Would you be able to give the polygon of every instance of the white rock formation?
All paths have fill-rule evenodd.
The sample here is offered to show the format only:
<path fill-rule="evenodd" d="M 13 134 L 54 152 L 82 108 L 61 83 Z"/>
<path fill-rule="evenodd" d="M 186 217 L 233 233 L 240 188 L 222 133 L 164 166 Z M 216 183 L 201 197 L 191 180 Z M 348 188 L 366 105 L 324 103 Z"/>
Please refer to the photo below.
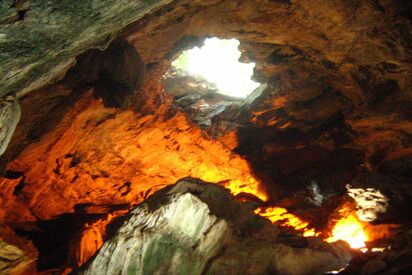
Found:
<path fill-rule="evenodd" d="M 82 273 L 87 274 L 269 274 L 321 274 L 327 271 L 342 269 L 348 262 L 351 257 L 343 244 L 327 244 L 316 238 L 305 238 L 285 233 L 248 209 L 246 205 L 235 200 L 228 191 L 219 186 L 192 179 L 185 179 L 158 192 L 145 202 L 130 212 L 114 236 L 104 244 L 94 259 Z"/>

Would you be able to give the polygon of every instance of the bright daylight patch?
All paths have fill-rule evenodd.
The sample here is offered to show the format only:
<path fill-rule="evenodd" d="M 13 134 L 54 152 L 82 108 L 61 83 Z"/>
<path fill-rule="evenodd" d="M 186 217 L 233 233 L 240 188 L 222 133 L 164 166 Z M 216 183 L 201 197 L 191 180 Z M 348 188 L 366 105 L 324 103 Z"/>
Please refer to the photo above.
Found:
<path fill-rule="evenodd" d="M 171 65 L 179 69 L 184 70 L 193 75 L 198 75 L 215 84 L 219 90 L 218 92 L 229 96 L 245 98 L 253 92 L 260 84 L 251 80 L 255 63 L 242 63 L 238 61 L 241 54 L 238 48 L 240 42 L 235 39 L 226 40 L 215 38 L 205 39 L 204 46 L 191 49 L 184 52 Z"/>

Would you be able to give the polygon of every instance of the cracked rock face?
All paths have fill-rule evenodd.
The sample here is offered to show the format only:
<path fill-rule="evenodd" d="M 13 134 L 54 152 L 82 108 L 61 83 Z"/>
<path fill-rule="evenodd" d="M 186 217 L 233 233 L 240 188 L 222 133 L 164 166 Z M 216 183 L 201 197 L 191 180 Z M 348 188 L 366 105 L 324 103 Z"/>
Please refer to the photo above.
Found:
<path fill-rule="evenodd" d="M 115 233 L 103 246 L 83 273 L 88 274 L 243 274 L 261 274 L 269 272 L 279 274 L 321 274 L 327 271 L 343 268 L 350 259 L 350 255 L 340 243 L 330 244 L 323 243 L 320 239 L 311 238 L 299 245 L 299 237 L 291 235 L 287 237 L 283 232 L 265 220 L 257 216 L 243 204 L 236 201 L 227 190 L 215 185 L 190 178 L 186 178 L 156 193 L 152 197 L 129 213 L 120 227 Z"/>

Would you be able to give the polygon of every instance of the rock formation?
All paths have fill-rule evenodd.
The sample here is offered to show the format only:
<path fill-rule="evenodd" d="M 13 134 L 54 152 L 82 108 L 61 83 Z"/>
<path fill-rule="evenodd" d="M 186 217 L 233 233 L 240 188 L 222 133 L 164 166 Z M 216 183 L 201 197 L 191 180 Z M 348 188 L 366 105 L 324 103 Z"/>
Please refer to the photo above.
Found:
<path fill-rule="evenodd" d="M 12 137 L 16 127 L 19 121 L 21 113 L 20 107 L 16 99 L 11 96 L 7 96 L 5 99 L 0 102 L 0 124 L 1 122 L 0 129 L 0 156 L 4 153 Z"/>
<path fill-rule="evenodd" d="M 401 237 L 410 229 L 412 150 L 412 64 L 412 7 L 409 1 L 368 0 L 354 1 L 318 0 L 221 0 L 81 1 L 59 1 L 5 0 L 0 3 L 0 180 L 0 240 L 13 246 L 14 255 L 0 266 L 10 271 L 14 263 L 36 262 L 36 270 L 72 270 L 87 261 L 111 235 L 108 228 L 129 211 L 159 190 L 181 178 L 191 176 L 227 187 L 242 201 L 254 201 L 256 205 L 285 207 L 320 231 L 324 230 L 340 206 L 349 201 L 346 186 L 378 189 L 388 199 L 386 212 L 378 213 L 373 223 L 397 224 Z M 162 81 L 172 62 L 181 52 L 200 43 L 208 36 L 239 39 L 242 61 L 257 63 L 253 78 L 263 84 L 259 94 L 238 105 L 232 103 L 224 109 L 193 119 L 171 94 L 165 92 Z M 403 257 L 398 261 L 385 260 L 387 271 L 401 264 Z M 355 261 L 350 265 L 361 271 L 366 261 Z M 316 195 L 322 197 L 321 203 L 313 203 Z M 395 242 L 392 236 L 383 241 Z"/>
<path fill-rule="evenodd" d="M 265 274 L 269 273 L 282 274 L 322 274 L 327 271 L 338 270 L 345 267 L 351 256 L 345 250 L 345 246 L 340 243 L 326 245 L 318 238 L 303 239 L 283 232 L 262 218 L 254 215 L 247 207 L 234 199 L 227 190 L 215 185 L 187 178 L 156 193 L 150 198 L 130 212 L 124 219 L 121 226 L 99 251 L 83 274 L 155 274 L 159 273 L 176 274 Z"/>
<path fill-rule="evenodd" d="M 4 226 L 0 226 L 0 273 L 3 274 L 17 274 L 32 273 L 36 272 L 36 261 L 38 257 L 38 254 L 36 249 L 30 241 L 24 240 L 18 237 L 13 231 L 8 228 Z"/>

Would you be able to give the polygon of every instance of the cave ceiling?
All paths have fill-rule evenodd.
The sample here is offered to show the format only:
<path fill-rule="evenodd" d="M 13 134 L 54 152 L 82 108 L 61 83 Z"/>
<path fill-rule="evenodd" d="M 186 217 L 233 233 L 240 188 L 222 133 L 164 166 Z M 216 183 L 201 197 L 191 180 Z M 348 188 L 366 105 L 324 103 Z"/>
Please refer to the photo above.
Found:
<path fill-rule="evenodd" d="M 79 4 L 68 1 L 3 1 L 0 5 L 0 42 L 1 148 L 8 149 L 0 156 L 0 169 L 3 176 L 0 180 L 0 220 L 6 241 L 23 248 L 10 228 L 24 232 L 33 231 L 33 225 L 60 216 L 86 212 L 97 215 L 92 222 L 100 221 L 104 225 L 110 221 L 107 213 L 119 213 L 143 201 L 156 191 L 187 176 L 217 183 L 231 189 L 234 194 L 253 194 L 263 201 L 276 201 L 287 206 L 289 197 L 314 181 L 330 196 L 338 194 L 348 182 L 373 182 L 390 193 L 390 186 L 398 184 L 401 191 L 388 194 L 403 202 L 410 200 L 407 184 L 412 176 L 412 5 L 406 1 L 366 0 L 359 1 L 317 0 L 230 0 L 85 1 Z M 162 77 L 182 51 L 201 44 L 205 37 L 235 38 L 240 41 L 241 61 L 256 63 L 253 79 L 265 84 L 261 95 L 246 104 L 218 115 L 208 129 L 201 129 L 180 109 L 173 105 L 173 97 L 164 91 Z M 80 265 L 97 250 L 76 240 L 70 260 Z M 390 211 L 410 211 L 399 203 Z M 406 216 L 398 215 L 394 222 L 404 222 Z M 35 249 L 29 246 L 30 257 L 36 257 Z"/>

